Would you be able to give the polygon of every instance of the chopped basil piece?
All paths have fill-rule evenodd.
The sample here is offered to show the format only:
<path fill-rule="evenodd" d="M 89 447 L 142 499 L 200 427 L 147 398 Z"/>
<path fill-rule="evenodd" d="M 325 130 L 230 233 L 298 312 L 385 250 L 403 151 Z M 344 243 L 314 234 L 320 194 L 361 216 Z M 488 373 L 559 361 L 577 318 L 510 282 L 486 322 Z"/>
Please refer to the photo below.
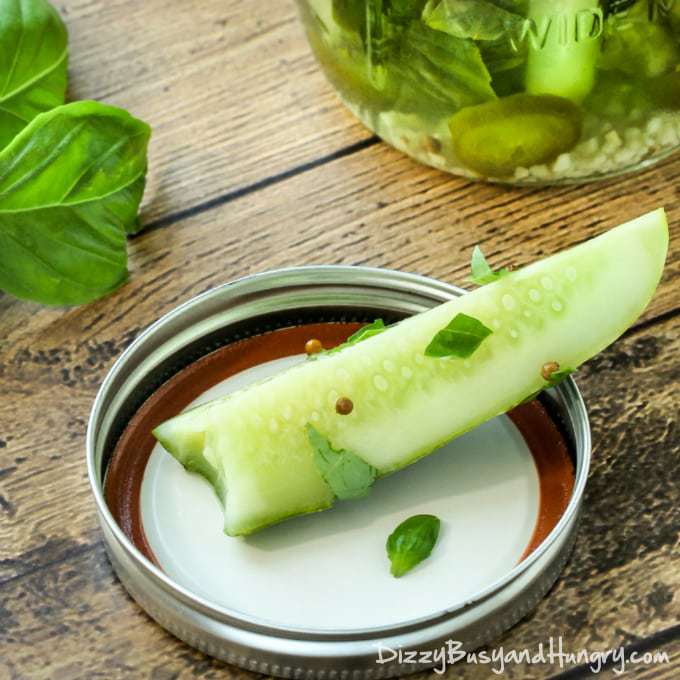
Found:
<path fill-rule="evenodd" d="M 509 269 L 505 268 L 495 271 L 489 265 L 479 246 L 475 246 L 471 260 L 471 275 L 468 280 L 480 286 L 485 285 L 501 278 L 509 274 Z"/>
<path fill-rule="evenodd" d="M 447 326 L 438 332 L 425 350 L 425 356 L 441 358 L 445 357 L 468 358 L 476 351 L 485 338 L 492 334 L 492 331 L 481 322 L 475 318 L 459 312 Z"/>
<path fill-rule="evenodd" d="M 531 394 L 518 404 L 521 405 L 532 401 L 536 398 L 546 389 L 554 387 L 562 382 L 575 371 L 575 369 L 569 368 L 555 370 L 546 381 L 544 386 Z"/>
<path fill-rule="evenodd" d="M 336 347 L 328 350 L 322 350 L 308 355 L 308 359 L 314 360 L 321 356 L 336 353 L 348 347 L 356 344 L 371 337 L 379 334 L 386 330 L 387 328 L 382 319 L 378 319 L 370 324 L 363 326 L 350 336 L 347 340 Z"/>
<path fill-rule="evenodd" d="M 387 554 L 391 563 L 391 574 L 396 578 L 400 577 L 412 569 L 429 556 L 437 541 L 440 529 L 440 521 L 436 516 L 425 514 L 412 516 L 400 524 L 387 539 L 386 546 Z"/>
<path fill-rule="evenodd" d="M 382 319 L 376 319 L 375 321 L 361 328 L 351 335 L 340 347 L 354 344 L 385 331 L 386 327 Z"/>
<path fill-rule="evenodd" d="M 547 382 L 546 387 L 554 387 L 563 381 L 571 374 L 576 370 L 572 368 L 566 368 L 555 371 L 551 375 Z"/>
<path fill-rule="evenodd" d="M 334 449 L 328 440 L 312 425 L 308 423 L 307 428 L 308 439 L 314 450 L 314 458 L 316 466 L 325 482 L 329 485 L 336 497 L 342 500 L 357 498 L 366 496 L 377 476 L 377 470 L 354 453 L 343 449 Z"/>

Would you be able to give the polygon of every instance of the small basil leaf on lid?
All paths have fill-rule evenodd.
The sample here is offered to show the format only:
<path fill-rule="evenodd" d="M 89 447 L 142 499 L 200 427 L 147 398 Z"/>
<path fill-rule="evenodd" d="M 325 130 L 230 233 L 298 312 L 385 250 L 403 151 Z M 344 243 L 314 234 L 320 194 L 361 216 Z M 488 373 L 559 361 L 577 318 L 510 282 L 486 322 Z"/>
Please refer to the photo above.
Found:
<path fill-rule="evenodd" d="M 400 524 L 396 528 L 388 538 L 386 545 L 387 554 L 391 563 L 391 574 L 398 578 L 411 570 L 430 555 L 438 539 L 440 528 L 440 520 L 435 516 L 427 514 L 423 514 L 410 517 Z"/>
<path fill-rule="evenodd" d="M 323 479 L 330 487 L 337 498 L 344 500 L 358 498 L 366 496 L 378 473 L 376 469 L 351 451 L 333 448 L 329 441 L 312 425 L 308 424 L 306 429 L 309 442 L 314 450 L 314 461 Z"/>
<path fill-rule="evenodd" d="M 475 318 L 459 312 L 448 325 L 437 333 L 425 350 L 425 356 L 441 358 L 445 357 L 468 358 L 476 351 L 485 338 L 492 334 L 492 331 L 481 322 Z"/>
<path fill-rule="evenodd" d="M 479 246 L 474 247 L 471 262 L 471 275 L 467 280 L 480 286 L 490 283 L 508 275 L 511 271 L 507 268 L 502 268 L 495 272 L 488 263 Z"/>

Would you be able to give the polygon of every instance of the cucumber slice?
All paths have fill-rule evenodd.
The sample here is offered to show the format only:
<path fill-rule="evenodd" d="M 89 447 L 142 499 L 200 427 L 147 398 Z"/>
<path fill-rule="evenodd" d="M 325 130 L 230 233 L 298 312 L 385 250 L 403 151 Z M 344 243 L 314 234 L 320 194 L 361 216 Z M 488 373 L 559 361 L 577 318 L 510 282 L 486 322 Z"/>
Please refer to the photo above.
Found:
<path fill-rule="evenodd" d="M 317 469 L 306 429 L 309 423 L 337 449 L 350 450 L 383 475 L 406 466 L 456 436 L 509 409 L 546 385 L 540 368 L 551 360 L 573 369 L 616 339 L 638 316 L 649 302 L 662 272 L 669 238 L 665 212 L 660 209 L 585 243 L 503 277 L 464 296 L 407 319 L 377 335 L 337 352 L 295 367 L 265 381 L 175 417 L 153 431 L 165 448 L 187 467 L 203 474 L 217 487 L 224 504 L 226 534 L 244 535 L 290 516 L 330 507 L 335 497 Z M 423 353 L 435 334 L 461 312 L 476 318 L 494 331 L 469 359 L 429 358 Z M 355 405 L 350 415 L 338 415 L 334 407 L 339 396 L 349 397 Z"/>
<path fill-rule="evenodd" d="M 484 176 L 501 178 L 511 175 L 517 167 L 527 167 L 552 161 L 560 154 L 570 150 L 580 138 L 582 127 L 582 113 L 579 107 L 567 99 L 550 95 L 538 96 L 518 94 L 463 109 L 450 118 L 449 124 L 454 150 L 459 160 L 466 166 Z"/>

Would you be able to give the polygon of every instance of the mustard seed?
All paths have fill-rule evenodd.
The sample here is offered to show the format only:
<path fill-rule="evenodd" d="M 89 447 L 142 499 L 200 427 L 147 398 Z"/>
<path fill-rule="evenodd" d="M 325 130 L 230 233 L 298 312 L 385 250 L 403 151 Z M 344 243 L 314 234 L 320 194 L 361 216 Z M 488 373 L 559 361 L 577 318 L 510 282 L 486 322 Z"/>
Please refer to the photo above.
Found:
<path fill-rule="evenodd" d="M 551 361 L 543 365 L 541 370 L 541 374 L 545 381 L 549 381 L 555 372 L 559 371 L 560 367 L 559 363 L 555 361 Z"/>
<path fill-rule="evenodd" d="M 353 402 L 349 398 L 345 397 L 340 397 L 336 402 L 336 412 L 340 415 L 348 415 L 352 412 L 354 407 Z"/>
<path fill-rule="evenodd" d="M 314 338 L 307 341 L 305 345 L 305 350 L 306 354 L 311 355 L 319 353 L 323 350 L 323 346 L 320 340 Z"/>

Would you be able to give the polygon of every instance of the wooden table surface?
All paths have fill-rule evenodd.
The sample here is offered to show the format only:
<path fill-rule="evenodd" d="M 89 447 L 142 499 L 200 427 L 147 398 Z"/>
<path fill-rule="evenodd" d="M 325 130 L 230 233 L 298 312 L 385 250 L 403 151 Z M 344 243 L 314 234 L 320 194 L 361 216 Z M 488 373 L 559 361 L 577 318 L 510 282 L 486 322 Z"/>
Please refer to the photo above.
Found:
<path fill-rule="evenodd" d="M 594 454 L 582 526 L 573 555 L 558 583 L 532 614 L 497 642 L 507 649 L 535 649 L 539 642 L 562 635 L 566 650 L 603 650 L 625 645 L 632 651 L 667 651 L 670 664 L 635 666 L 636 677 L 673 678 L 680 674 L 680 524 L 678 403 L 680 328 L 678 287 L 680 280 L 680 154 L 639 175 L 576 188 L 514 189 L 469 182 L 419 165 L 378 141 L 343 108 L 314 64 L 290 0 L 259 4 L 238 0 L 63 0 L 58 3 L 71 33 L 71 98 L 96 98 L 127 108 L 154 126 L 149 179 L 142 215 L 146 230 L 130 241 L 131 279 L 120 291 L 91 305 L 70 309 L 49 308 L 0 296 L 0 678 L 233 678 L 251 675 L 203 656 L 163 631 L 128 597 L 107 562 L 86 477 L 84 441 L 87 418 L 96 391 L 115 358 L 152 321 L 187 299 L 227 280 L 275 267 L 316 263 L 365 264 L 416 272 L 456 283 L 464 280 L 471 247 L 480 242 L 492 261 L 521 264 L 579 241 L 662 204 L 668 209 L 672 235 L 669 262 L 657 294 L 641 321 L 614 345 L 579 371 L 577 378 L 593 418 Z M 554 663 L 543 667 L 509 666 L 505 675 L 512 678 L 583 677 L 583 668 L 569 670 Z M 448 670 L 448 677 L 491 678 L 489 667 L 469 665 Z"/>

